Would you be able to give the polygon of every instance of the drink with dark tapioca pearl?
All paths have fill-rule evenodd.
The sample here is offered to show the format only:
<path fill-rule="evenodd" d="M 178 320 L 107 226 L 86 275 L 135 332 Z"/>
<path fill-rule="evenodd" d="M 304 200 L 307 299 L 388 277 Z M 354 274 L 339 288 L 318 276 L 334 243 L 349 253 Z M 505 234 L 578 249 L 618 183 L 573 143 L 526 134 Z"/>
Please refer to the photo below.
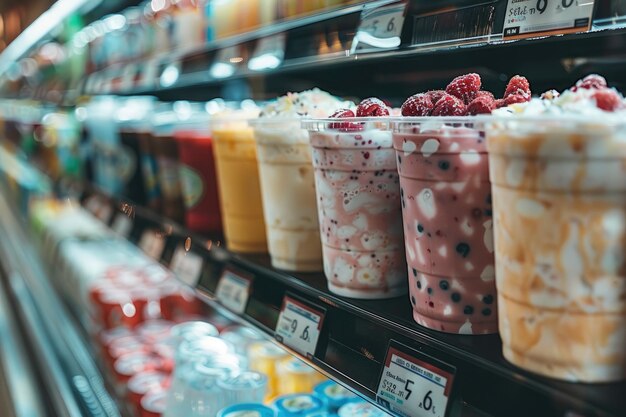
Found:
<path fill-rule="evenodd" d="M 393 139 L 400 179 L 405 241 L 409 274 L 409 289 L 416 322 L 432 329 L 451 333 L 480 334 L 497 332 L 496 298 L 493 247 L 491 196 L 484 136 L 469 118 L 451 120 L 444 118 L 423 120 L 407 118 L 394 123 Z"/>

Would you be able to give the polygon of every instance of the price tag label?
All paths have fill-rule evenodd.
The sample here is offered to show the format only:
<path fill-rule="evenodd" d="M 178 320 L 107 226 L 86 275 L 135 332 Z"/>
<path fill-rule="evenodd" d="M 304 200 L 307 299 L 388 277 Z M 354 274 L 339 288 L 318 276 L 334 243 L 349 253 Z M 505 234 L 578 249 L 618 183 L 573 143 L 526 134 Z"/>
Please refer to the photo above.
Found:
<path fill-rule="evenodd" d="M 455 372 L 455 368 L 436 359 L 393 341 L 389 345 L 383 370 L 377 392 L 377 402 L 393 412 L 403 416 L 418 417 L 444 417 L 450 397 Z"/>
<path fill-rule="evenodd" d="M 126 238 L 128 237 L 132 228 L 132 220 L 127 214 L 123 213 L 118 213 L 114 219 L 111 227 L 114 232 L 123 237 Z"/>
<path fill-rule="evenodd" d="M 275 332 L 276 339 L 298 352 L 307 357 L 312 357 L 315 353 L 323 322 L 324 314 L 322 310 L 315 309 L 306 305 L 291 297 L 287 296 L 284 299 L 281 311 L 278 320 Z"/>
<path fill-rule="evenodd" d="M 157 230 L 151 229 L 143 232 L 138 245 L 149 257 L 158 261 L 161 257 L 163 250 L 165 246 L 165 240 L 161 234 Z"/>
<path fill-rule="evenodd" d="M 585 31 L 589 30 L 594 6 L 594 0 L 508 0 L 503 29 L 504 38 L 518 38 Z"/>
<path fill-rule="evenodd" d="M 238 314 L 244 314 L 249 298 L 251 283 L 251 279 L 245 278 L 229 269 L 225 269 L 223 272 L 216 289 L 216 297 L 225 307 Z"/>
<path fill-rule="evenodd" d="M 401 35 L 405 16 L 406 2 L 384 6 L 371 9 L 364 9 L 361 15 L 361 20 L 352 44 L 352 53 L 370 50 L 392 49 L 398 47 L 401 42 Z"/>
<path fill-rule="evenodd" d="M 178 276 L 180 280 L 190 286 L 195 287 L 200 277 L 202 270 L 203 262 L 203 258 L 199 255 L 191 251 L 187 251 L 184 246 L 180 246 L 176 250 L 171 261 L 170 268 L 174 274 Z"/>

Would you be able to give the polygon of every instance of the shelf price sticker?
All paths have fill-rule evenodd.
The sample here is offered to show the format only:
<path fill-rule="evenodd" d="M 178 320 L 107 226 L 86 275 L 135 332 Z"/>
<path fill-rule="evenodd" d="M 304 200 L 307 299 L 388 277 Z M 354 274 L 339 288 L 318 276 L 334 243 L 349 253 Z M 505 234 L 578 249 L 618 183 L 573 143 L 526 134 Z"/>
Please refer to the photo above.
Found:
<path fill-rule="evenodd" d="M 452 388 L 455 372 L 455 368 L 408 347 L 392 341 L 389 346 L 376 397 L 377 402 L 398 415 L 412 417 L 446 417 L 446 411 Z"/>
<path fill-rule="evenodd" d="M 203 263 L 203 258 L 199 255 L 185 248 L 185 246 L 179 246 L 174 253 L 170 266 L 171 271 L 182 281 L 189 286 L 195 287 L 201 275 Z"/>
<path fill-rule="evenodd" d="M 111 226 L 112 230 L 119 235 L 125 238 L 128 237 L 132 229 L 132 221 L 128 214 L 119 212 L 116 216 Z"/>
<path fill-rule="evenodd" d="M 243 314 L 247 306 L 251 287 L 252 279 L 244 277 L 230 269 L 225 269 L 223 272 L 216 289 L 216 298 L 226 307 L 230 310 L 238 314 Z"/>
<path fill-rule="evenodd" d="M 289 296 L 285 296 L 275 331 L 275 338 L 280 342 L 309 358 L 314 355 L 320 335 L 325 314 L 323 310 L 310 307 L 303 303 Z"/>
<path fill-rule="evenodd" d="M 503 32 L 505 38 L 520 38 L 586 31 L 590 29 L 595 0 L 508 0 L 504 21 Z"/>
<path fill-rule="evenodd" d="M 149 229 L 144 231 L 139 241 L 138 245 L 147 255 L 153 259 L 158 261 L 161 257 L 165 246 L 165 239 L 161 233 L 154 229 Z"/>
<path fill-rule="evenodd" d="M 361 14 L 361 20 L 352 43 L 351 53 L 364 52 L 370 50 L 382 50 L 396 48 L 401 44 L 401 37 L 407 2 L 401 2 L 374 8 L 365 8 Z"/>

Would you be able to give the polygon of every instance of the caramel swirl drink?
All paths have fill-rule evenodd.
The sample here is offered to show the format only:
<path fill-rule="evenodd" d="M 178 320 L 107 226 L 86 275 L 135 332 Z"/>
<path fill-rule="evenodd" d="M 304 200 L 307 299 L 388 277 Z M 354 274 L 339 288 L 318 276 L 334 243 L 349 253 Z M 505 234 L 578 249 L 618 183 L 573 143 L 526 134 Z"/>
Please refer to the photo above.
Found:
<path fill-rule="evenodd" d="M 380 118 L 357 118 L 353 119 L 331 119 L 307 121 L 303 125 L 309 129 L 315 175 L 317 202 L 323 251 L 324 271 L 331 291 L 342 296 L 373 299 L 394 297 L 406 292 L 405 264 L 400 201 L 400 191 L 391 134 L 388 122 Z"/>
<path fill-rule="evenodd" d="M 474 117 L 418 117 L 399 119 L 393 122 L 393 138 L 400 181 L 410 297 L 415 321 L 423 326 L 443 332 L 467 334 L 497 333 L 496 297 L 492 222 L 491 191 L 484 134 Z"/>
<path fill-rule="evenodd" d="M 504 356 L 515 365 L 540 374 L 570 381 L 605 382 L 626 379 L 626 112 L 610 113 L 596 108 L 592 89 L 575 92 L 568 91 L 551 102 L 535 100 L 526 105 L 514 107 L 513 112 L 488 124 L 487 135 L 493 193 L 495 244 L 500 326 Z M 611 89 L 605 94 L 617 94 Z"/>
<path fill-rule="evenodd" d="M 218 183 L 225 236 L 228 248 L 234 251 L 248 253 L 262 253 L 267 251 L 267 247 L 258 172 L 256 147 L 252 128 L 248 126 L 248 120 L 256 117 L 258 112 L 240 110 L 216 115 L 213 121 L 212 132 L 215 143 L 215 154 Z"/>
<path fill-rule="evenodd" d="M 322 253 L 315 195 L 315 186 L 308 131 L 301 128 L 301 117 L 331 114 L 345 103 L 325 92 L 315 89 L 298 93 L 291 93 L 270 103 L 264 107 L 259 118 L 251 123 L 254 129 L 257 146 L 260 180 L 269 250 L 273 267 L 293 271 L 322 271 Z"/>

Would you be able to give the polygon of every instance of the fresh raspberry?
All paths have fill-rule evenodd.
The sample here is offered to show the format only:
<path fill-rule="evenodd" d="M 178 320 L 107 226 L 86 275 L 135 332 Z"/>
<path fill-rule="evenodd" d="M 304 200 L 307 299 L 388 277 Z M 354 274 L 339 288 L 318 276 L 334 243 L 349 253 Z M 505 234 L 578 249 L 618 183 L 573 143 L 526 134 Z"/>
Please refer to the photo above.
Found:
<path fill-rule="evenodd" d="M 510 80 L 506 87 L 505 92 L 503 97 L 506 98 L 511 95 L 515 95 L 528 96 L 530 99 L 531 93 L 530 86 L 528 81 L 524 76 L 514 75 Z"/>
<path fill-rule="evenodd" d="M 434 108 L 434 105 L 429 95 L 422 93 L 416 94 L 408 98 L 402 105 L 401 110 L 403 116 L 429 116 Z"/>
<path fill-rule="evenodd" d="M 426 93 L 430 98 L 433 104 L 437 102 L 440 98 L 444 96 L 447 93 L 443 90 L 431 90 Z"/>
<path fill-rule="evenodd" d="M 541 94 L 541 99 L 548 100 L 553 100 L 559 97 L 560 95 L 560 93 L 556 90 L 552 89 L 545 92 Z"/>
<path fill-rule="evenodd" d="M 363 100 L 358 106 L 356 112 L 356 117 L 368 117 L 389 116 L 389 108 L 380 99 L 371 97 Z"/>
<path fill-rule="evenodd" d="M 572 88 L 572 91 L 576 91 L 580 88 L 585 89 L 603 89 L 608 87 L 607 83 L 605 78 L 597 74 L 591 74 L 576 82 L 578 83 Z"/>
<path fill-rule="evenodd" d="M 481 79 L 479 75 L 475 73 L 472 73 L 454 78 L 448 85 L 445 92 L 460 99 L 466 104 L 467 104 L 473 100 L 476 94 L 481 89 Z"/>
<path fill-rule="evenodd" d="M 489 92 L 490 91 L 481 90 L 476 93 L 475 99 L 481 97 L 487 97 L 495 101 L 495 97 L 494 97 L 493 93 Z"/>
<path fill-rule="evenodd" d="M 496 108 L 501 108 L 506 106 L 505 100 L 503 99 L 497 99 L 496 98 L 495 103 Z"/>
<path fill-rule="evenodd" d="M 467 106 L 467 115 L 490 114 L 496 107 L 496 103 L 495 99 L 486 95 L 481 96 L 477 97 Z"/>
<path fill-rule="evenodd" d="M 330 123 L 329 126 L 330 129 L 337 129 L 345 131 L 361 130 L 361 126 L 357 123 L 345 122 L 339 122 L 335 123 Z M 329 118 L 348 118 L 355 117 L 355 113 L 349 109 L 339 109 L 332 114 Z"/>
<path fill-rule="evenodd" d="M 504 105 L 507 106 L 514 104 L 527 102 L 530 101 L 531 97 L 530 95 L 518 94 L 513 94 L 504 98 Z"/>
<path fill-rule="evenodd" d="M 610 112 L 626 107 L 626 104 L 621 96 L 614 89 L 605 88 L 597 91 L 591 96 L 596 102 L 596 106 L 601 109 Z"/>
<path fill-rule="evenodd" d="M 438 100 L 431 114 L 433 116 L 460 116 L 464 115 L 466 111 L 466 107 L 462 100 L 456 97 L 449 94 L 446 94 Z"/>
<path fill-rule="evenodd" d="M 340 118 L 355 117 L 355 113 L 350 109 L 343 108 L 336 111 L 331 115 L 328 117 L 333 118 Z"/>

